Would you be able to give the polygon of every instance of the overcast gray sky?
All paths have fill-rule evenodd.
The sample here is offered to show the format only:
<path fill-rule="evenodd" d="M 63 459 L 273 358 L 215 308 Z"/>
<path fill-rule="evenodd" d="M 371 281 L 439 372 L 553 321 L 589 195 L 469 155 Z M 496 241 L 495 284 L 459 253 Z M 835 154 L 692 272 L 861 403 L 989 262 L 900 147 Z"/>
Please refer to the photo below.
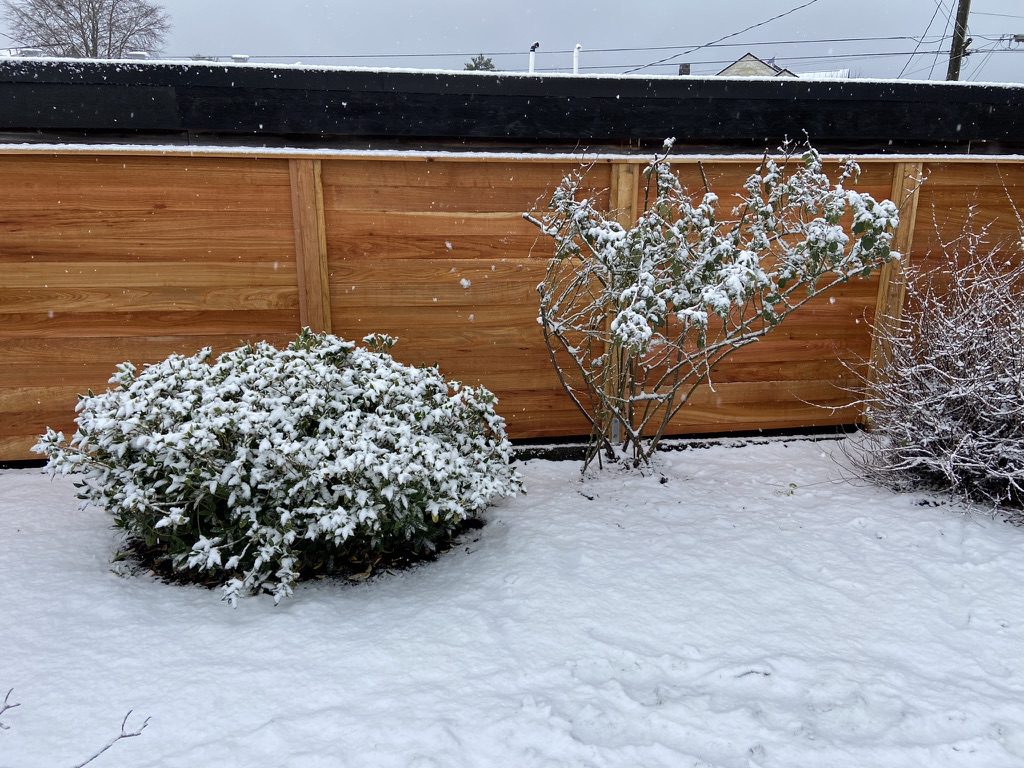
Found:
<path fill-rule="evenodd" d="M 583 43 L 582 64 L 586 72 L 617 72 L 680 53 L 668 63 L 642 71 L 674 75 L 678 62 L 692 61 L 694 74 L 714 73 L 748 50 L 798 72 L 851 68 L 856 76 L 905 77 L 944 79 L 952 22 L 946 23 L 957 0 L 815 0 L 811 5 L 715 46 L 687 53 L 685 47 L 710 42 L 803 4 L 806 0 L 635 0 L 628 2 L 504 0 L 365 0 L 342 2 L 323 0 L 163 0 L 174 22 L 164 53 L 172 56 L 249 54 L 257 61 L 460 69 L 470 53 L 488 52 L 500 69 L 525 70 L 529 44 L 539 40 L 538 69 L 571 68 L 571 47 Z M 973 0 L 969 29 L 979 52 L 967 58 L 962 79 L 1024 82 L 1024 46 L 998 42 L 999 35 L 1024 34 L 1023 0 Z M 810 42 L 838 38 L 921 37 L 932 20 L 927 39 L 919 46 L 913 39 Z M 676 45 L 672 50 L 599 51 L 611 48 L 655 48 Z M 402 58 L 395 54 L 456 54 L 446 56 Z"/>

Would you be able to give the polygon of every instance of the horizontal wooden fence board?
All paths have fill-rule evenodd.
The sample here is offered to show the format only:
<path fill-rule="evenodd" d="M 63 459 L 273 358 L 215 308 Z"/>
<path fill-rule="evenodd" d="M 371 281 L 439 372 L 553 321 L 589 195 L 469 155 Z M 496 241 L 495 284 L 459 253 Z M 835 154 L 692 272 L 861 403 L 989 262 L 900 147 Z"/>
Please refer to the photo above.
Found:
<path fill-rule="evenodd" d="M 530 306 L 534 316 L 538 315 L 536 286 L 545 278 L 545 260 L 499 259 L 435 259 L 375 260 L 334 260 L 330 272 L 330 283 L 333 300 L 339 309 L 368 306 L 387 307 L 408 307 L 498 305 Z"/>
<path fill-rule="evenodd" d="M 838 380 L 850 374 L 850 368 L 854 363 L 833 358 L 801 361 L 789 359 L 772 362 L 742 362 L 742 359 L 731 359 L 719 365 L 714 371 L 711 378 L 713 383 L 728 383 L 745 382 L 751 384 L 766 381 L 782 381 L 806 379 L 832 381 Z M 868 352 L 868 345 L 864 344 L 864 352 Z"/>
<path fill-rule="evenodd" d="M 832 363 L 839 357 L 850 357 L 870 349 L 869 338 L 854 337 L 849 339 L 819 339 L 797 342 L 793 342 L 780 334 L 770 334 L 736 351 L 725 359 L 720 365 L 726 367 L 742 364 L 761 363 L 796 363 L 803 362 Z"/>
<path fill-rule="evenodd" d="M 832 402 L 847 395 L 843 388 L 849 382 L 841 380 L 782 380 L 778 381 L 764 380 L 756 382 L 728 383 L 716 383 L 711 386 L 703 385 L 694 392 L 687 406 L 695 408 L 770 402 L 778 398 L 782 395 L 791 396 L 812 405 L 819 402 Z"/>
<path fill-rule="evenodd" d="M 336 334 L 343 335 L 347 332 L 367 334 L 366 328 L 381 324 L 381 332 L 407 332 L 406 340 L 410 342 L 421 337 L 428 338 L 427 334 L 448 336 L 454 344 L 458 339 L 466 339 L 471 343 L 478 333 L 494 334 L 510 342 L 532 344 L 542 342 L 540 326 L 536 322 L 536 309 L 527 305 L 466 304 L 459 306 L 435 304 L 419 306 L 379 306 L 359 305 L 341 308 L 339 314 L 333 316 L 333 329 Z M 335 304 L 332 313 L 339 305 Z"/>
<path fill-rule="evenodd" d="M 255 236 L 253 216 L 247 213 L 218 215 L 216 223 L 199 221 L 203 217 L 194 213 L 170 215 L 134 222 L 130 232 L 119 217 L 83 221 L 81 214 L 59 215 L 32 225 L 47 230 L 41 235 L 26 230 L 24 221 L 12 222 L 9 214 L 0 213 L 0 229 L 6 233 L 5 253 L 0 263 L 61 261 L 71 247 L 85 256 L 108 262 L 119 262 L 166 261 L 188 262 L 199 254 L 224 263 L 246 265 L 256 262 L 270 263 L 287 262 L 292 249 L 291 241 L 281 235 L 290 233 L 290 217 L 276 216 L 277 233 L 267 231 L 264 237 Z M 272 228 L 269 217 L 263 217 L 268 230 Z M 209 237 L 211 226 L 216 226 L 216 235 Z"/>
<path fill-rule="evenodd" d="M 492 235 L 482 234 L 473 236 L 460 232 L 456 234 L 421 233 L 415 236 L 400 236 L 386 230 L 355 235 L 345 229 L 345 219 L 328 213 L 326 217 L 328 229 L 328 249 L 332 266 L 340 259 L 367 260 L 450 259 L 454 262 L 462 260 L 484 260 L 496 264 L 503 259 L 545 258 L 549 255 L 532 227 L 528 230 L 519 229 L 519 234 L 510 234 L 504 231 Z"/>
<path fill-rule="evenodd" d="M 94 313 L 147 311 L 160 312 L 189 312 L 245 309 L 254 311 L 277 310 L 294 310 L 297 317 L 298 297 L 295 286 L 290 284 L 263 286 L 239 286 L 153 285 L 128 287 L 120 286 L 90 286 L 6 288 L 0 283 L 0 315 L 15 313 L 61 312 L 72 306 L 75 312 Z"/>
<path fill-rule="evenodd" d="M 982 156 L 973 158 L 961 158 L 955 162 L 951 160 L 931 160 L 924 163 L 923 174 L 925 182 L 922 186 L 922 192 L 929 190 L 954 190 L 971 193 L 976 189 L 980 193 L 998 190 L 1003 193 L 1005 200 L 1017 200 L 1021 193 L 1019 187 L 1024 176 L 1021 158 L 988 158 Z"/>
<path fill-rule="evenodd" d="M 47 403 L 61 403 L 59 407 L 66 410 L 68 404 L 75 405 L 79 394 L 84 394 L 84 390 L 74 385 L 64 385 L 58 386 L 29 386 L 25 385 L 8 387 L 0 387 L 0 412 L 7 412 L 31 410 Z"/>
<path fill-rule="evenodd" d="M 757 160 L 743 162 L 725 163 L 712 160 L 699 163 L 677 162 L 673 160 L 671 166 L 690 195 L 698 200 L 705 192 L 704 180 L 705 176 L 711 191 L 719 197 L 719 216 L 723 218 L 740 202 L 740 198 L 744 193 L 744 182 L 753 174 L 759 171 L 760 164 Z M 891 190 L 892 176 L 892 164 L 861 164 L 861 173 L 857 179 L 845 182 L 844 186 L 870 195 L 877 200 L 888 198 Z M 650 196 L 653 200 L 653 191 L 648 192 L 648 184 L 642 176 L 638 189 L 638 200 L 642 210 L 644 198 Z M 838 178 L 839 164 L 833 161 L 825 163 L 825 168 L 833 179 Z M 794 167 L 800 163 L 800 157 L 794 157 L 790 162 Z"/>
<path fill-rule="evenodd" d="M 666 431 L 666 435 L 681 435 L 724 432 L 806 428 L 845 425 L 855 423 L 859 414 L 858 409 L 848 406 L 849 398 L 843 397 L 830 402 L 824 401 L 811 405 L 802 404 L 795 400 L 774 399 L 763 402 L 706 408 L 694 407 L 676 419 Z"/>
<path fill-rule="evenodd" d="M 407 159 L 400 158 L 323 160 L 323 180 L 325 185 L 338 187 L 351 186 L 364 190 L 371 187 L 405 189 L 428 188 L 483 191 L 495 189 L 546 191 L 568 174 L 578 171 L 579 166 L 575 162 L 557 161 L 547 158 L 539 162 L 528 162 L 530 156 L 520 155 L 514 159 L 502 158 L 488 162 L 485 158 L 477 157 L 477 162 L 459 163 L 457 156 L 448 155 L 427 159 Z M 609 163 L 598 165 L 595 175 L 605 174 L 606 187 Z"/>
<path fill-rule="evenodd" d="M 98 190 L 117 196 L 123 208 L 144 207 L 163 202 L 212 201 L 211 210 L 264 203 L 288 194 L 289 184 L 286 158 L 197 158 L 120 153 L 116 156 L 78 156 L 52 152 L 44 154 L 16 154 L 3 157 L 4 177 L 17 183 L 19 189 L 27 195 L 52 196 L 62 200 L 78 194 L 83 200 L 94 199 Z M 246 189 L 245 195 L 231 195 L 230 190 Z M 133 195 L 135 190 L 146 190 L 146 196 Z"/>
<path fill-rule="evenodd" d="M 323 161 L 325 208 L 341 210 L 456 211 L 460 212 L 527 211 L 539 203 L 544 206 L 561 179 L 577 170 L 575 166 L 564 163 L 526 163 L 517 161 L 469 164 L 447 161 Z M 609 172 L 607 165 L 593 169 L 592 185 L 599 194 L 598 202 L 606 203 Z"/>
<path fill-rule="evenodd" d="M 386 187 L 369 180 L 363 183 L 374 185 L 363 189 L 352 180 L 345 184 L 334 184 L 325 188 L 325 206 L 327 210 L 343 210 L 368 213 L 417 211 L 420 215 L 442 217 L 458 213 L 470 219 L 485 219 L 495 211 L 523 212 L 543 209 L 548 203 L 553 186 L 549 189 L 546 182 L 534 188 L 510 187 L 491 187 L 473 188 L 473 194 L 454 199 L 449 190 L 434 186 Z"/>
<path fill-rule="evenodd" d="M 115 285 L 128 288 L 153 286 L 204 287 L 208 285 L 247 287 L 254 284 L 268 286 L 291 286 L 296 284 L 295 267 L 294 262 L 283 259 L 279 262 L 250 264 L 234 261 L 229 262 L 202 260 L 179 262 L 137 262 L 129 267 L 122 263 L 88 259 L 80 261 L 12 263 L 0 262 L 0 289 L 15 288 L 73 288 L 83 285 Z"/>
<path fill-rule="evenodd" d="M 59 364 L 66 362 L 69 366 L 103 364 L 110 360 L 119 362 L 128 360 L 138 365 L 157 361 L 172 353 L 191 355 L 207 345 L 217 353 L 234 348 L 247 342 L 263 339 L 277 344 L 286 343 L 294 338 L 294 333 L 265 334 L 255 330 L 247 334 L 219 333 L 215 329 L 201 336 L 181 335 L 138 336 L 121 335 L 108 337 L 38 338 L 8 338 L 3 341 L 4 360 L 14 365 Z M 111 364 L 110 373 L 115 370 Z"/>
<path fill-rule="evenodd" d="M 10 437 L 0 436 L 0 461 L 13 461 L 38 460 L 42 458 L 31 450 L 38 440 L 38 436 L 34 434 L 27 434 Z"/>
<path fill-rule="evenodd" d="M 235 332 L 241 338 L 252 333 L 253 328 L 258 328 L 261 333 L 283 334 L 292 332 L 299 324 L 298 312 L 292 310 L 207 310 L 209 311 L 61 312 L 3 314 L 0 323 L 0 338 L 24 338 L 111 337 L 124 332 L 126 325 L 138 336 L 159 336 L 171 326 L 179 336 L 190 335 L 206 338 L 214 328 L 220 334 Z"/>
<path fill-rule="evenodd" d="M 72 401 L 72 408 L 68 408 L 57 402 L 53 403 L 50 408 L 35 408 L 23 411 L 6 411 L 0 412 L 0 437 L 21 436 L 42 433 L 46 427 L 50 427 L 58 431 L 62 431 L 69 436 L 74 430 L 73 418 L 75 401 Z"/>
<path fill-rule="evenodd" d="M 353 241 L 365 243 L 377 259 L 408 258 L 403 251 L 395 249 L 395 245 L 404 238 L 414 237 L 423 240 L 416 248 L 416 252 L 440 258 L 460 258 L 461 250 L 469 244 L 478 251 L 488 246 L 488 253 L 497 256 L 514 254 L 527 256 L 537 240 L 538 231 L 517 212 L 504 212 L 491 215 L 487 214 L 445 213 L 429 215 L 405 212 L 343 212 L 327 210 L 325 214 L 328 231 L 328 249 L 332 256 L 337 246 L 346 244 L 348 252 L 352 252 Z M 337 236 L 345 237 L 342 241 L 335 240 Z"/>

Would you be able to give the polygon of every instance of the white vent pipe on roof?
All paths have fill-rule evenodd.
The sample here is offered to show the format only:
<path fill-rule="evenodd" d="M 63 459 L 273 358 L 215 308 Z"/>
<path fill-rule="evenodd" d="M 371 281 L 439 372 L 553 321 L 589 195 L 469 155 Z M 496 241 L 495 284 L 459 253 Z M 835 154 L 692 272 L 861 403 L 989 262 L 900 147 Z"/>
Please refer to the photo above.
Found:
<path fill-rule="evenodd" d="M 573 75 L 579 75 L 580 53 L 583 47 L 581 43 L 577 43 L 574 48 L 573 55 Z"/>
<path fill-rule="evenodd" d="M 536 50 L 539 48 L 540 44 L 539 42 L 534 42 L 531 46 L 529 56 L 528 72 L 532 74 L 535 70 L 535 58 Z"/>

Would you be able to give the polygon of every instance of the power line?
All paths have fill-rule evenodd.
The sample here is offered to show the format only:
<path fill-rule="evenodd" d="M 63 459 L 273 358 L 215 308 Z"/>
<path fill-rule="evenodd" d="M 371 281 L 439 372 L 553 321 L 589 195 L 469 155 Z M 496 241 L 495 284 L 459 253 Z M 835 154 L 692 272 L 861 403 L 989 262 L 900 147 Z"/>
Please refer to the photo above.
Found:
<path fill-rule="evenodd" d="M 677 50 L 683 48 L 732 48 L 754 46 L 779 45 L 793 45 L 823 43 L 835 43 L 877 41 L 917 41 L 920 37 L 909 35 L 881 36 L 805 39 L 793 39 L 728 43 L 711 43 L 700 45 L 691 44 L 674 46 L 667 46 L 608 48 L 585 48 L 586 53 L 607 52 L 636 52 L 666 50 Z M 539 51 L 536 53 L 547 55 L 573 53 L 572 49 L 560 51 Z M 522 55 L 522 50 L 517 52 L 488 54 L 485 55 Z M 924 40 L 924 42 L 942 42 L 942 38 L 936 37 L 931 40 Z M 456 55 L 476 55 L 474 54 L 452 54 Z"/>
<path fill-rule="evenodd" d="M 1019 19 L 1024 19 L 1024 16 L 1020 15 L 1004 14 L 1000 13 L 982 12 L 972 12 L 971 16 L 972 15 L 977 16 L 987 16 L 1008 18 Z"/>
<path fill-rule="evenodd" d="M 808 1 L 785 12 L 772 17 L 763 21 L 749 26 L 736 32 L 726 35 L 706 44 L 673 55 L 645 65 L 628 70 L 624 73 L 630 73 L 653 66 L 663 64 L 680 56 L 688 54 L 738 36 L 744 33 L 767 24 L 773 21 L 780 19 L 793 13 L 816 3 L 819 0 L 808 0 Z"/>
<path fill-rule="evenodd" d="M 942 5 L 936 0 L 934 11 L 924 31 L 921 40 L 927 35 Z M 907 60 L 897 77 L 901 77 L 914 58 L 912 54 Z M 915 49 L 915 53 L 920 48 L 921 42 L 919 40 Z"/>
<path fill-rule="evenodd" d="M 948 31 L 949 25 L 953 17 L 955 9 L 951 2 L 949 12 L 948 12 L 943 34 L 944 40 Z M 937 52 L 929 70 L 928 80 L 931 78 L 938 59 L 938 54 Z M 939 0 L 940 7 L 944 5 L 943 0 Z"/>
<path fill-rule="evenodd" d="M 996 45 L 989 48 L 971 50 L 968 53 L 972 55 L 976 53 L 985 53 L 989 55 L 999 53 L 1024 53 L 1024 48 L 1020 49 L 1000 48 Z M 926 69 L 931 69 L 931 67 L 923 67 L 911 70 L 907 74 L 910 76 L 922 72 Z"/>
<path fill-rule="evenodd" d="M 898 36 L 873 36 L 863 37 L 772 40 L 736 43 L 714 43 L 697 46 L 692 45 L 636 47 L 594 48 L 585 49 L 586 53 L 641 52 L 652 51 L 706 48 L 727 48 L 781 45 L 792 45 L 833 43 L 895 41 L 910 41 L 926 43 L 940 43 L 949 38 L 935 36 L 931 39 L 908 35 Z M 250 54 L 251 58 L 268 59 L 327 59 L 434 58 L 453 58 L 475 56 L 481 53 L 487 57 L 524 55 L 524 51 L 468 51 L 464 52 L 341 54 Z M 537 54 L 546 56 L 572 54 L 574 49 L 549 51 L 538 51 Z M 226 58 L 230 54 L 210 54 Z M 174 56 L 171 58 L 189 58 L 186 56 Z"/>
<path fill-rule="evenodd" d="M 991 58 L 993 54 L 997 52 L 997 47 L 993 44 L 989 49 L 986 55 L 981 59 L 968 79 L 977 79 L 980 74 Z"/>
<path fill-rule="evenodd" d="M 865 52 L 845 54 L 832 54 L 809 56 L 778 57 L 778 61 L 792 62 L 797 61 L 829 61 L 842 58 L 843 59 L 855 60 L 882 57 L 911 56 L 915 55 L 926 56 L 936 52 L 928 49 L 927 51 Z M 624 67 L 635 67 L 639 65 L 627 64 L 615 64 L 611 65 L 591 65 L 580 69 L 614 69 Z M 697 65 L 733 63 L 734 59 L 722 59 L 718 60 L 704 60 L 690 62 Z M 557 71 L 570 70 L 572 67 L 551 67 L 543 71 Z M 651 66 L 673 66 L 673 64 L 667 63 Z"/>

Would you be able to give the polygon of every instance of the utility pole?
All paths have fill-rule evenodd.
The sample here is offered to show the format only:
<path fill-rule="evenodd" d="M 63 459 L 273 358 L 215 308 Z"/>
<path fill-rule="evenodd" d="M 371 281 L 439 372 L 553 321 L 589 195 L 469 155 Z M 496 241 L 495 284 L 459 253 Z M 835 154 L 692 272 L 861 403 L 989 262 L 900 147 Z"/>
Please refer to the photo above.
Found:
<path fill-rule="evenodd" d="M 966 37 L 967 23 L 970 10 L 970 0 L 959 0 L 949 57 L 949 62 L 946 81 L 955 81 L 959 79 L 962 60 L 966 56 L 968 46 L 972 41 Z"/>

